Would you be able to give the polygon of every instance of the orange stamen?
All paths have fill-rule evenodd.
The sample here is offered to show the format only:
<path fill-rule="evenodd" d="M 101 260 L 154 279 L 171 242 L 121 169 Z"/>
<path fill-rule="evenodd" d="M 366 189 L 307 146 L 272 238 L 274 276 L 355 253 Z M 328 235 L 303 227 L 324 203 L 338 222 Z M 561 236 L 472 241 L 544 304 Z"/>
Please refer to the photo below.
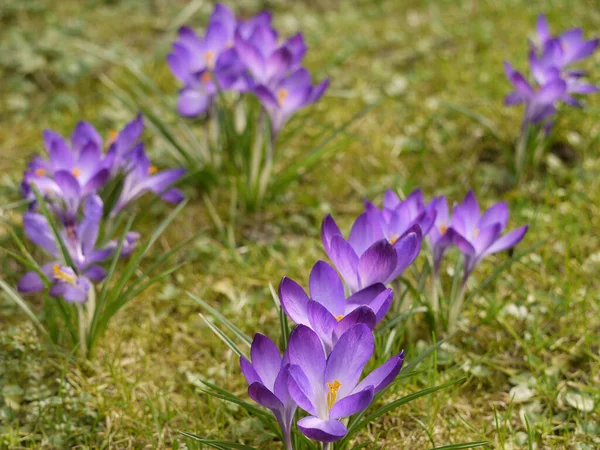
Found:
<path fill-rule="evenodd" d="M 60 264 L 55 264 L 53 267 L 53 274 L 55 279 L 64 281 L 72 285 L 76 285 L 76 277 L 69 274 L 65 272 L 61 269 Z"/>
<path fill-rule="evenodd" d="M 151 165 L 148 170 L 148 173 L 151 175 L 156 174 L 154 173 L 158 172 L 158 168 L 156 166 L 152 165 Z"/>
<path fill-rule="evenodd" d="M 74 167 L 71 172 L 74 177 L 77 178 L 81 175 L 81 169 Z"/>
<path fill-rule="evenodd" d="M 36 170 L 35 168 L 34 174 L 37 176 L 42 177 L 46 175 L 46 170 L 42 168 L 37 168 Z"/>
<path fill-rule="evenodd" d="M 211 73 L 207 72 L 204 72 L 201 77 L 201 82 L 205 85 L 211 82 L 212 78 L 212 77 Z"/>
<path fill-rule="evenodd" d="M 283 106 L 285 101 L 289 95 L 288 91 L 285 89 L 279 89 L 277 92 L 277 100 L 280 107 L 282 107 Z"/>
<path fill-rule="evenodd" d="M 330 411 L 333 406 L 334 405 L 337 398 L 337 393 L 340 387 L 341 387 L 341 383 L 337 380 L 334 380 L 334 383 L 328 382 L 327 385 L 329 387 L 329 391 L 327 395 L 327 400 L 328 410 Z"/>

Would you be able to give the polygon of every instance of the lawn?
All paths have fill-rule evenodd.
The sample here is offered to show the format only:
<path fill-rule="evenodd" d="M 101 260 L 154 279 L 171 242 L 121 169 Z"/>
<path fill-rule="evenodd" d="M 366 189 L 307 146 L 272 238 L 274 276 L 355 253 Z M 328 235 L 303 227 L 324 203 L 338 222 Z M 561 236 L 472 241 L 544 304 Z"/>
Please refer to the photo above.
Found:
<path fill-rule="evenodd" d="M 372 449 L 428 449 L 452 443 L 489 441 L 488 449 L 600 449 L 600 152 L 600 95 L 585 96 L 585 109 L 562 107 L 553 131 L 553 146 L 537 167 L 530 167 L 517 185 L 511 182 L 510 147 L 518 137 L 522 108 L 503 106 L 503 97 L 512 90 L 502 68 L 505 59 L 524 71 L 538 13 L 545 12 L 554 31 L 581 26 L 589 38 L 600 30 L 600 11 L 593 0 L 522 1 L 428 0 L 326 1 L 246 0 L 229 4 L 242 16 L 271 8 L 276 26 L 287 36 L 302 30 L 309 47 L 306 63 L 316 81 L 329 76 L 332 83 L 322 100 L 298 113 L 288 128 L 301 127 L 283 151 L 299 155 L 331 128 L 341 125 L 369 105 L 375 105 L 336 139 L 336 149 L 278 198 L 256 212 L 229 212 L 230 193 L 221 186 L 208 191 L 191 183 L 182 186 L 190 202 L 156 243 L 149 260 L 199 233 L 177 258 L 184 266 L 140 295 L 114 318 L 89 362 L 55 351 L 39 338 L 24 313 L 6 296 L 0 295 L 0 448 L 197 448 L 180 431 L 247 444 L 259 449 L 283 448 L 257 419 L 238 407 L 205 395 L 200 379 L 214 383 L 248 400 L 237 356 L 219 339 L 197 313 L 206 313 L 187 293 L 198 295 L 251 337 L 257 331 L 278 338 L 279 316 L 270 291 L 285 275 L 306 286 L 313 262 L 327 258 L 320 240 L 321 220 L 330 212 L 345 233 L 362 210 L 365 197 L 379 204 L 388 187 L 406 195 L 419 186 L 428 200 L 441 193 L 458 203 L 471 188 L 485 207 L 504 199 L 510 208 L 509 230 L 528 222 L 529 231 L 512 256 L 504 251 L 485 260 L 473 274 L 458 331 L 419 366 L 422 371 L 398 384 L 389 395 L 392 399 L 465 376 L 465 381 L 394 410 L 359 435 L 356 444 L 367 441 Z M 104 136 L 128 122 L 136 112 L 123 105 L 116 87 L 132 92 L 140 86 L 126 64 L 136 67 L 166 92 L 167 105 L 160 112 L 166 122 L 175 123 L 178 84 L 164 61 L 181 24 L 202 31 L 213 5 L 202 1 L 133 0 L 75 1 L 29 0 L 0 3 L 0 206 L 17 201 L 22 174 L 31 155 L 42 150 L 41 132 L 47 127 L 68 135 L 79 120 L 92 122 Z M 407 363 L 440 337 L 431 335 L 421 314 L 414 314 L 397 327 L 393 345 L 405 350 Z M 136 207 L 146 213 L 136 229 L 148 235 L 173 207 L 146 199 Z M 168 143 L 150 129 L 143 135 L 149 152 L 161 168 L 176 164 Z M 15 286 L 25 269 L 2 254 L 0 277 Z M 0 236 L 6 235 L 8 221 L 19 223 L 22 210 L 0 208 Z M 584 64 L 592 82 L 600 83 L 599 51 Z M 218 229 L 204 199 L 206 194 L 229 227 Z M 480 290 L 475 289 L 505 262 L 507 268 Z M 1 247 L 14 248 L 9 237 L 0 237 Z M 30 296 L 34 310 L 40 309 L 40 298 Z"/>

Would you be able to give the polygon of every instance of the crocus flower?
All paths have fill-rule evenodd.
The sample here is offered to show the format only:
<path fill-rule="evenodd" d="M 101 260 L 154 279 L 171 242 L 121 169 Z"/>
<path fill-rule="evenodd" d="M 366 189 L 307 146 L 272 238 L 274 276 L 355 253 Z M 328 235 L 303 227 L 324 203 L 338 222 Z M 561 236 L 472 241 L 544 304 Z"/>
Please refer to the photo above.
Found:
<path fill-rule="evenodd" d="M 283 126 L 295 112 L 305 106 L 316 102 L 322 97 L 329 84 L 328 78 L 315 86 L 312 85 L 310 75 L 306 69 L 300 68 L 291 74 L 269 86 L 262 84 L 256 87 L 254 91 L 263 106 L 269 115 L 271 122 L 272 132 L 275 137 Z"/>
<path fill-rule="evenodd" d="M 508 208 L 505 202 L 496 203 L 481 215 L 478 203 L 473 191 L 469 191 L 462 202 L 453 209 L 452 219 L 453 241 L 464 255 L 465 259 L 464 279 L 465 281 L 476 266 L 482 259 L 491 254 L 506 250 L 513 247 L 522 240 L 528 228 L 527 224 L 503 235 L 501 235 L 507 224 L 509 213 Z"/>
<path fill-rule="evenodd" d="M 62 239 L 75 267 L 71 268 L 65 267 L 60 260 L 61 252 L 48 223 L 43 215 L 33 212 L 27 212 L 24 216 L 24 231 L 30 240 L 53 256 L 56 260 L 42 266 L 42 272 L 54 283 L 50 291 L 51 295 L 64 295 L 67 301 L 86 301 L 83 292 L 87 293 L 90 279 L 96 282 L 102 281 L 106 277 L 106 272 L 98 263 L 107 259 L 114 251 L 114 244 L 98 250 L 96 245 L 103 208 L 101 199 L 95 194 L 87 199 L 83 218 L 79 224 L 67 226 L 61 232 Z M 36 292 L 44 289 L 44 284 L 37 272 L 29 272 L 19 281 L 18 290 L 25 293 Z"/>
<path fill-rule="evenodd" d="M 429 241 L 432 248 L 434 267 L 433 271 L 436 276 L 439 272 L 441 262 L 447 249 L 453 245 L 453 231 L 451 227 L 451 219 L 449 213 L 447 200 L 445 196 L 440 196 L 433 199 L 427 207 L 435 212 L 435 220 L 427 235 Z"/>
<path fill-rule="evenodd" d="M 328 215 L 324 220 L 322 226 L 322 240 L 325 251 L 344 280 L 352 294 L 373 284 L 379 283 L 388 284 L 400 275 L 417 257 L 421 248 L 422 234 L 417 224 L 403 235 L 391 240 L 386 239 L 381 228 L 379 217 L 371 212 L 365 212 L 356 219 L 347 241 L 332 217 Z"/>
<path fill-rule="evenodd" d="M 525 104 L 525 114 L 523 124 L 525 126 L 529 124 L 537 124 L 554 115 L 556 111 L 556 104 L 559 100 L 563 99 L 567 91 L 567 83 L 559 77 L 550 78 L 547 83 L 543 85 L 538 89 L 534 88 L 525 78 L 521 73 L 513 69 L 509 63 L 505 61 L 505 68 L 506 76 L 513 85 L 515 90 L 505 98 L 505 105 Z"/>
<path fill-rule="evenodd" d="M 302 324 L 295 328 L 290 337 L 287 351 L 290 364 L 288 385 L 290 394 L 295 403 L 311 415 L 299 420 L 297 424 L 301 432 L 312 439 L 324 442 L 333 442 L 346 436 L 347 430 L 341 419 L 365 410 L 370 404 L 375 394 L 389 385 L 399 373 L 403 362 L 403 353 L 396 355 L 372 372 L 361 381 L 360 380 L 364 367 L 371 357 L 374 349 L 374 341 L 372 333 L 366 324 L 356 324 L 342 335 L 329 356 L 325 355 L 318 334 Z"/>
<path fill-rule="evenodd" d="M 119 170 L 123 170 L 126 166 L 127 158 L 132 150 L 141 142 L 141 137 L 144 130 L 143 116 L 140 113 L 135 119 L 125 125 L 123 129 L 112 136 L 109 142 L 109 147 L 107 153 L 107 158 L 112 161 L 112 174 L 115 175 Z"/>
<path fill-rule="evenodd" d="M 278 422 L 282 431 L 283 438 L 287 449 L 291 449 L 291 430 L 292 422 L 297 406 L 288 391 L 289 365 L 287 359 L 287 353 L 282 357 L 278 348 L 267 336 L 256 334 L 251 345 L 251 363 L 244 356 L 240 356 L 240 367 L 249 385 L 248 394 L 257 403 L 271 410 Z"/>
<path fill-rule="evenodd" d="M 122 190 L 113 210 L 110 216 L 116 216 L 125 206 L 145 193 L 149 191 L 161 195 L 162 199 L 171 203 L 178 203 L 182 201 L 184 197 L 182 192 L 178 189 L 169 187 L 185 174 L 185 169 L 171 169 L 158 172 L 156 167 L 151 165 L 149 160 L 144 150 L 143 144 L 139 144 L 132 152 L 128 162 L 127 173 L 124 179 Z"/>
<path fill-rule="evenodd" d="M 384 236 L 388 241 L 392 242 L 404 235 L 414 226 L 418 225 L 423 235 L 427 235 L 435 219 L 435 211 L 431 208 L 425 206 L 423 194 L 421 190 L 417 189 L 407 196 L 405 200 L 401 201 L 397 194 L 392 190 L 387 190 L 384 196 L 383 207 L 381 210 L 375 205 L 366 199 L 365 204 L 365 211 L 372 212 L 379 216 L 380 220 L 380 225 Z"/>
<path fill-rule="evenodd" d="M 352 326 L 357 323 L 364 323 L 372 330 L 378 322 L 382 320 L 389 308 L 393 297 L 393 292 L 380 283 L 372 285 L 346 298 L 342 281 L 334 269 L 324 261 L 319 261 L 314 265 L 310 275 L 309 285 L 310 289 L 310 298 L 305 292 L 301 286 L 289 278 L 282 279 L 279 288 L 279 296 L 282 307 L 288 316 L 297 324 L 306 325 L 317 333 L 323 344 L 326 354 L 330 354 L 333 347 L 341 335 Z"/>
<path fill-rule="evenodd" d="M 43 135 L 45 146 L 49 156 L 48 161 L 38 157 L 34 158 L 24 176 L 23 191 L 25 197 L 33 201 L 35 197 L 30 187 L 32 183 L 50 202 L 51 207 L 65 223 L 70 224 L 74 222 L 80 205 L 85 198 L 106 184 L 109 178 L 113 159 L 102 157 L 102 139 L 92 125 L 86 122 L 79 122 L 75 128 L 69 145 L 61 135 L 51 130 L 44 131 Z"/>
<path fill-rule="evenodd" d="M 583 37 L 583 30 L 579 28 L 570 29 L 557 37 L 551 35 L 548 22 L 546 16 L 542 14 L 538 18 L 537 25 L 536 25 L 539 43 L 538 50 L 544 51 L 548 44 L 552 41 L 557 42 L 560 50 L 553 59 L 555 66 L 561 69 L 568 65 L 586 58 L 590 56 L 597 48 L 600 41 L 599 39 L 585 40 Z"/>

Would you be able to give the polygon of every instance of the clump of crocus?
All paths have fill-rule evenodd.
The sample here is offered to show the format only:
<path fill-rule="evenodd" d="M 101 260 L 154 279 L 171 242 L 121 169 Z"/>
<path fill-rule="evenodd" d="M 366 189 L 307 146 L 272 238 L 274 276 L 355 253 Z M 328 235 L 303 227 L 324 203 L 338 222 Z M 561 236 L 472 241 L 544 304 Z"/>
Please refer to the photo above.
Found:
<path fill-rule="evenodd" d="M 178 108 L 182 115 L 195 116 L 206 112 L 217 99 L 219 91 L 252 92 L 257 96 L 271 119 L 273 134 L 277 134 L 283 125 L 296 110 L 320 99 L 328 85 L 327 79 L 317 86 L 312 86 L 309 72 L 300 66 L 307 50 L 301 33 L 286 40 L 280 39 L 276 30 L 271 26 L 271 14 L 265 11 L 246 21 L 236 19 L 232 11 L 222 4 L 217 4 L 207 26 L 206 31 L 201 37 L 188 27 L 181 27 L 179 37 L 167 59 L 172 72 L 184 85 L 180 93 Z"/>
<path fill-rule="evenodd" d="M 279 297 L 283 308 L 287 315 L 298 325 L 305 325 L 318 334 L 323 344 L 326 354 L 330 353 L 337 341 L 344 332 L 357 323 L 364 323 L 371 329 L 383 319 L 391 304 L 393 297 L 393 291 L 380 283 L 371 285 L 346 298 L 344 286 L 339 276 L 331 266 L 322 260 L 314 265 L 310 275 L 309 285 L 310 289 L 310 298 L 306 293 L 296 282 L 288 278 L 282 280 L 279 287 Z"/>
<path fill-rule="evenodd" d="M 284 184 L 289 184 L 295 177 L 285 177 L 285 183 L 275 183 L 273 170 L 276 145 L 285 145 L 277 140 L 285 124 L 298 110 L 319 100 L 325 92 L 330 82 L 326 79 L 313 86 L 309 71 L 302 66 L 307 50 L 302 33 L 286 38 L 282 37 L 272 25 L 270 12 L 262 12 L 247 20 L 236 18 L 232 11 L 222 4 L 217 4 L 202 35 L 187 27 L 182 27 L 167 59 L 171 71 L 182 84 L 178 100 L 177 112 L 186 117 L 200 117 L 206 126 L 204 151 L 196 160 L 184 154 L 187 164 L 197 165 L 194 170 L 228 170 L 232 177 L 219 177 L 233 180 L 240 195 L 241 204 L 250 209 L 256 209 L 274 185 L 282 191 Z M 284 165 L 277 169 L 285 172 Z"/>
<path fill-rule="evenodd" d="M 505 61 L 505 73 L 515 90 L 504 99 L 507 105 L 525 104 L 525 110 L 520 139 L 517 145 L 516 166 L 518 174 L 522 170 L 532 127 L 540 125 L 548 134 L 553 124 L 557 106 L 561 102 L 574 106 L 582 106 L 580 102 L 573 94 L 587 94 L 598 92 L 599 88 L 584 81 L 585 72 L 571 67 L 575 63 L 582 61 L 591 55 L 599 45 L 599 39 L 585 40 L 581 28 L 570 29 L 558 36 L 551 36 L 545 15 L 538 17 L 537 30 L 537 41 L 530 50 L 529 57 L 530 70 L 532 76 L 529 82 L 523 74 L 515 70 L 509 63 Z"/>
<path fill-rule="evenodd" d="M 183 168 L 160 171 L 150 163 L 140 139 L 144 128 L 141 114 L 109 139 L 105 153 L 102 137 L 90 123 L 78 122 L 69 142 L 55 131 L 46 130 L 43 134 L 47 157 L 35 156 L 29 165 L 21 185 L 24 197 L 31 202 L 29 211 L 24 214 L 23 224 L 26 237 L 51 256 L 52 261 L 38 266 L 22 278 L 18 284 L 18 292 L 30 293 L 48 290 L 50 297 L 62 297 L 66 302 L 76 304 L 80 334 L 77 343 L 85 353 L 86 343 L 91 345 L 96 334 L 99 317 L 106 313 L 109 318 L 120 306 L 113 305 L 100 311 L 96 311 L 94 283 L 104 282 L 108 272 L 100 265 L 110 258 L 131 256 L 141 235 L 127 228 L 119 235 L 113 236 L 122 222 L 118 218 L 130 204 L 144 193 L 150 191 L 173 203 L 181 203 L 184 194 L 172 186 L 184 173 Z M 123 305 L 128 297 L 120 292 L 124 285 L 120 285 L 118 305 Z M 69 321 L 75 316 L 64 311 L 64 320 Z M 50 327 L 56 330 L 56 323 Z"/>

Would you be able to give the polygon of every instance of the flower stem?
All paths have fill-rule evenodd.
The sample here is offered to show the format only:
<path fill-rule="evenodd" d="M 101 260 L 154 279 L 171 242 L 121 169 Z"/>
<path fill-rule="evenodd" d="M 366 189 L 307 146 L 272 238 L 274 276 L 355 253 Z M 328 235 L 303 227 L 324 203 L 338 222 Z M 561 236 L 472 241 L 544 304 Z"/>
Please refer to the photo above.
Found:
<path fill-rule="evenodd" d="M 464 298 L 466 291 L 467 277 L 464 277 L 457 294 L 453 302 L 449 313 L 448 324 L 448 332 L 451 333 L 455 331 L 456 329 L 458 318 L 462 309 Z"/>
<path fill-rule="evenodd" d="M 330 450 L 330 445 L 332 444 L 328 442 L 324 442 L 323 445 L 322 450 Z"/>
<path fill-rule="evenodd" d="M 85 315 L 84 308 L 82 304 L 77 304 L 78 320 L 79 342 L 79 347 L 81 354 L 84 359 L 87 357 L 87 353 L 86 330 L 86 320 Z"/>
<path fill-rule="evenodd" d="M 529 139 L 530 133 L 530 126 L 527 124 L 523 124 L 519 138 L 516 144 L 515 161 L 515 167 L 517 180 L 519 180 L 524 169 L 525 161 Z"/>

